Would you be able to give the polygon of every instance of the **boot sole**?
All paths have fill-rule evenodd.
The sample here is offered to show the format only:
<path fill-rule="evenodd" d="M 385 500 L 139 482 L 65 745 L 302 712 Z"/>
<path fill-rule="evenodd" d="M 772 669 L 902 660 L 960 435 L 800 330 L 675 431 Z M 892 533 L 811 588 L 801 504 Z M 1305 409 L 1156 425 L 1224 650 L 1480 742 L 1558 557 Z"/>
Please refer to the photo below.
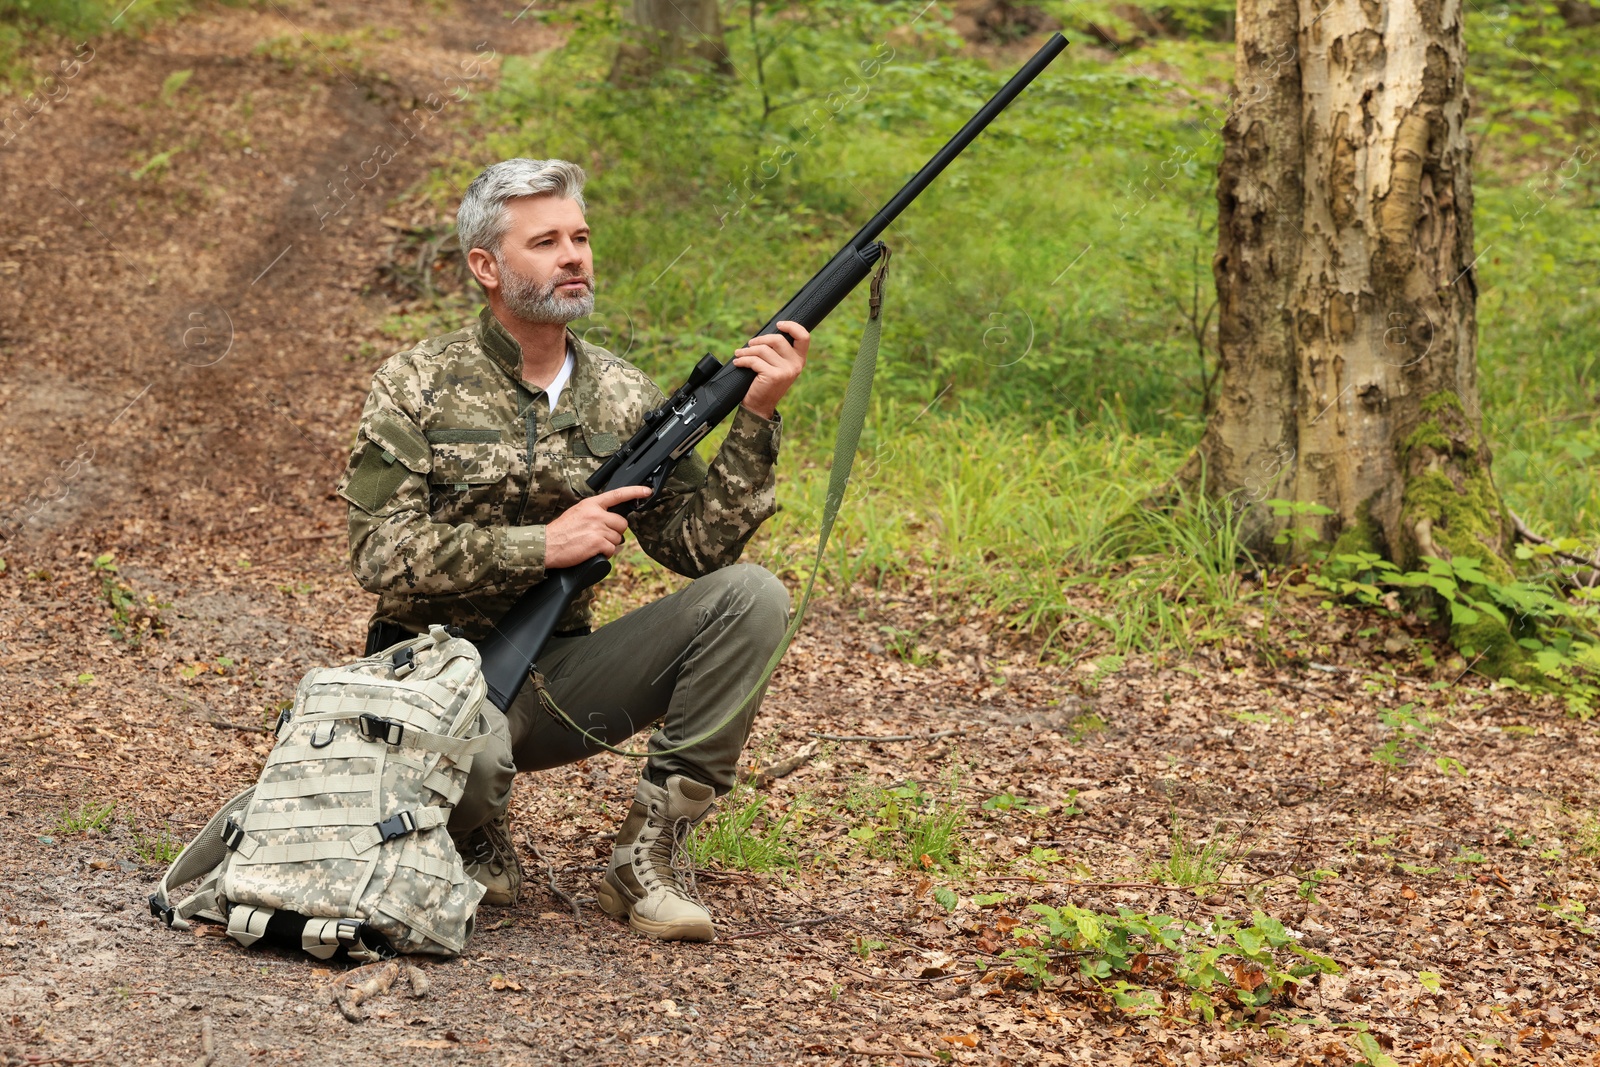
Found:
<path fill-rule="evenodd" d="M 655 939 L 709 942 L 715 939 L 714 925 L 709 922 L 656 922 L 633 914 L 627 898 L 608 882 L 603 880 L 597 891 L 597 900 L 601 908 L 606 914 L 619 918 L 627 915 L 629 926 L 635 931 Z"/>

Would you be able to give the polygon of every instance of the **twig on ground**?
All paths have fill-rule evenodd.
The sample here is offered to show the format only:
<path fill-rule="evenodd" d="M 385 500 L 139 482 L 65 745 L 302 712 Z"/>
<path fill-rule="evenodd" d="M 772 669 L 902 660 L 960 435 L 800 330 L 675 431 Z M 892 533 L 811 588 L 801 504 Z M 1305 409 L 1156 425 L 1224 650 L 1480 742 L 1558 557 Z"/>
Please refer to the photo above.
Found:
<path fill-rule="evenodd" d="M 209 1015 L 201 1017 L 201 1035 L 202 1054 L 195 1062 L 194 1067 L 210 1067 L 216 1056 L 216 1046 L 212 1021 Z"/>
<path fill-rule="evenodd" d="M 214 728 L 223 729 L 228 729 L 240 732 L 260 734 L 269 732 L 266 727 L 232 723 L 224 720 L 209 718 L 205 722 Z"/>
<path fill-rule="evenodd" d="M 1293 682 L 1276 679 L 1269 679 L 1270 684 L 1297 691 L 1319 700 L 1338 699 L 1337 695 L 1319 693 L 1311 689 Z"/>
<path fill-rule="evenodd" d="M 857 969 L 847 964 L 839 964 L 845 970 L 872 981 L 883 981 L 916 984 L 926 984 L 961 977 L 970 977 L 984 972 L 976 968 L 966 971 L 960 971 L 925 977 L 882 976 L 874 975 Z"/>
<path fill-rule="evenodd" d="M 327 987 L 329 995 L 343 1016 L 349 1021 L 355 1023 L 364 1021 L 365 1015 L 359 1010 L 362 1003 L 389 990 L 400 974 L 400 965 L 393 961 L 380 961 L 355 968 L 337 977 Z"/>
<path fill-rule="evenodd" d="M 215 710 L 205 703 L 187 694 L 170 689 L 160 685 L 159 690 L 171 699 L 176 700 L 187 709 L 191 707 L 202 713 L 207 724 L 220 729 L 228 729 L 248 733 L 268 733 L 268 729 L 264 726 L 237 724 L 222 719 Z"/>
<path fill-rule="evenodd" d="M 814 738 L 789 757 L 755 769 L 747 776 L 746 781 L 755 789 L 764 789 L 774 781 L 792 773 L 815 757 L 821 746 L 821 740 Z"/>
<path fill-rule="evenodd" d="M 777 924 L 764 928 L 725 935 L 719 935 L 718 941 L 728 941 L 765 936 L 793 929 L 815 926 L 847 917 L 842 913 L 831 913 L 823 916 Z"/>
<path fill-rule="evenodd" d="M 1001 875 L 980 877 L 972 880 L 991 882 L 1022 882 L 1038 885 L 1059 885 L 1071 888 L 1100 890 L 1113 889 L 1137 889 L 1190 890 L 1199 887 L 1234 888 L 1247 888 L 1290 875 L 1286 873 L 1277 873 L 1253 880 L 1236 882 L 1216 881 L 1203 881 L 1184 886 L 1166 883 L 1142 882 L 1082 882 L 1065 879 L 1041 879 L 1023 875 Z"/>
<path fill-rule="evenodd" d="M 1573 576 L 1575 583 L 1589 589 L 1600 582 L 1600 558 L 1588 558 L 1553 547 L 1555 542 L 1532 531 L 1521 518 L 1513 512 L 1508 512 L 1512 520 L 1516 536 L 1520 539 L 1536 544 L 1550 545 L 1554 555 L 1589 568 L 1589 573 L 1582 576 L 1581 582 L 1578 575 Z"/>
<path fill-rule="evenodd" d="M 812 738 L 823 741 L 865 743 L 900 742 L 931 742 L 952 736 L 963 735 L 968 731 L 964 727 L 930 733 L 875 736 L 867 735 L 836 735 L 816 733 L 810 734 Z"/>
<path fill-rule="evenodd" d="M 533 840 L 531 833 L 525 831 L 524 836 L 525 843 L 536 859 L 545 867 L 547 874 L 547 886 L 553 895 L 566 904 L 572 911 L 575 924 L 582 926 L 581 910 L 576 899 L 561 889 L 557 883 L 555 868 L 542 854 Z"/>

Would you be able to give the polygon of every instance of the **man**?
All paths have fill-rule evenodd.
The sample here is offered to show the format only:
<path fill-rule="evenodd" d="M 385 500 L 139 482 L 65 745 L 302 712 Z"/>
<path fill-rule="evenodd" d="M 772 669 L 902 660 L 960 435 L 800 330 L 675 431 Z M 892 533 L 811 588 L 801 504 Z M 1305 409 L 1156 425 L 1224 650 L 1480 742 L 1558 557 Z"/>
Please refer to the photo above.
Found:
<path fill-rule="evenodd" d="M 731 787 L 758 700 L 711 736 L 673 753 L 727 719 L 756 684 L 787 623 L 788 592 L 770 572 L 735 561 L 761 522 L 775 511 L 774 469 L 781 427 L 776 407 L 804 366 L 809 334 L 795 323 L 737 350 L 733 360 L 758 374 L 712 464 L 686 454 L 659 495 L 624 519 L 607 509 L 651 495 L 640 486 L 595 495 L 585 481 L 664 398 L 638 369 L 578 337 L 566 324 L 593 311 L 594 272 L 579 167 L 566 161 L 511 159 L 487 168 L 467 189 L 457 216 L 460 244 L 488 303 L 476 326 L 427 341 L 388 360 L 376 373 L 340 493 L 349 503 L 350 562 L 361 587 L 380 596 L 369 634 L 369 653 L 440 622 L 479 639 L 545 571 L 616 553 L 630 528 L 653 559 L 693 580 L 687 587 L 590 633 L 592 588 L 571 605 L 539 661 L 539 672 L 506 714 L 489 707 L 483 725 L 493 744 L 473 762 L 466 792 L 448 824 L 470 873 L 487 887 L 486 904 L 514 903 L 523 878 L 506 813 L 514 774 L 574 762 L 600 749 L 554 712 L 555 707 L 611 745 L 654 723 L 650 751 L 598 894 L 602 907 L 644 934 L 664 939 L 711 940 L 714 924 L 682 881 L 684 836 Z"/>

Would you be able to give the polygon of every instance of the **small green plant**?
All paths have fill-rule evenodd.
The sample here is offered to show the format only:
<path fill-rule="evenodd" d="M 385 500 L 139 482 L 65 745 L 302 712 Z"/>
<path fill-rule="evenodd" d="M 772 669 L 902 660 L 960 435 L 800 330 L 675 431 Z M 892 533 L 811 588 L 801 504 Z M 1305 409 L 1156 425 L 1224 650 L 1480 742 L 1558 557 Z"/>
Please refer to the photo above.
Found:
<path fill-rule="evenodd" d="M 853 950 L 864 960 L 870 959 L 872 953 L 889 947 L 887 942 L 867 938 L 863 936 L 858 936 L 853 945 Z"/>
<path fill-rule="evenodd" d="M 1086 713 L 1076 717 L 1067 724 L 1067 731 L 1072 741 L 1076 743 L 1081 742 L 1088 737 L 1105 731 L 1108 725 L 1104 718 L 1094 713 Z M 1097 688 L 1099 684 L 1101 664 L 1097 662 L 1093 685 Z M 1121 659 L 1121 657 L 1106 657 L 1106 659 Z"/>
<path fill-rule="evenodd" d="M 1397 1062 L 1383 1051 L 1381 1046 L 1375 1037 L 1367 1032 L 1359 1032 L 1354 1035 L 1355 1046 L 1363 1057 L 1362 1062 L 1363 1067 L 1398 1067 Z"/>
<path fill-rule="evenodd" d="M 1084 688 L 1091 693 L 1096 692 L 1104 680 L 1121 670 L 1126 665 L 1126 656 L 1111 654 L 1099 657 L 1094 662 L 1089 678 L 1083 682 Z M 1093 723 L 1098 723 L 1098 729 L 1104 729 L 1105 723 L 1098 715 L 1082 715 L 1071 724 L 1075 741 L 1081 741 L 1087 732 L 1098 732 L 1093 729 Z"/>
<path fill-rule="evenodd" d="M 909 869 L 923 871 L 952 870 L 960 867 L 960 855 L 964 848 L 959 832 L 963 819 L 963 811 L 954 804 L 940 804 L 914 781 L 904 785 L 877 791 L 875 810 L 848 831 L 848 836 L 866 846 L 873 855 L 894 860 Z"/>
<path fill-rule="evenodd" d="M 1338 878 L 1338 871 L 1330 869 L 1316 869 L 1304 873 L 1298 885 L 1296 893 L 1299 898 L 1309 903 L 1316 903 L 1318 899 L 1317 891 L 1327 882 Z"/>
<path fill-rule="evenodd" d="M 160 613 L 171 608 L 172 604 L 159 602 L 153 594 L 148 594 L 141 600 L 130 584 L 120 577 L 113 553 L 107 552 L 95 558 L 92 565 L 101 578 L 101 594 L 112 610 L 111 631 L 121 640 L 136 648 L 147 638 L 164 634 L 167 629 Z"/>
<path fill-rule="evenodd" d="M 1163 986 L 1189 992 L 1188 1009 L 1210 1022 L 1223 1002 L 1252 1011 L 1266 1006 L 1281 989 L 1316 973 L 1337 973 L 1335 961 L 1301 948 L 1279 921 L 1257 910 L 1248 926 L 1222 917 L 1203 923 L 1121 909 L 1114 916 L 1068 905 L 1059 908 L 1034 903 L 1029 909 L 1042 918 L 1044 924 L 1020 925 L 1011 931 L 1020 945 L 1001 954 L 1037 988 L 1069 967 L 1107 993 L 1120 1008 L 1132 1014 L 1149 1014 L 1166 1003 L 1154 989 Z"/>
<path fill-rule="evenodd" d="M 1588 813 L 1579 818 L 1574 834 L 1574 844 L 1578 852 L 1588 857 L 1600 857 L 1600 817 L 1593 813 Z"/>
<path fill-rule="evenodd" d="M 1198 847 L 1186 834 L 1181 821 L 1174 815 L 1171 820 L 1170 853 L 1166 860 L 1151 867 L 1148 872 L 1151 880 L 1186 887 L 1214 884 L 1218 881 L 1222 870 L 1230 863 L 1238 839 L 1221 836 L 1219 823 L 1206 843 Z"/>
<path fill-rule="evenodd" d="M 159 96 L 162 103 L 170 106 L 177 95 L 189 81 L 194 73 L 192 69 L 180 69 L 170 74 L 164 79 L 160 88 Z"/>
<path fill-rule="evenodd" d="M 1371 752 L 1371 758 L 1383 768 L 1379 792 L 1386 795 L 1391 773 L 1408 765 L 1411 759 L 1419 755 L 1432 755 L 1437 768 L 1443 773 L 1467 776 L 1466 768 L 1455 757 L 1438 756 L 1427 742 L 1438 716 L 1409 702 L 1400 707 L 1380 712 L 1380 720 L 1393 734 Z"/>
<path fill-rule="evenodd" d="M 765 873 L 798 867 L 794 806 L 775 819 L 766 812 L 769 798 L 746 786 L 739 786 L 719 809 L 715 818 L 698 828 L 690 842 L 689 849 L 696 863 L 703 865 L 713 863 L 727 870 L 746 870 Z"/>
<path fill-rule="evenodd" d="M 1270 499 L 1265 502 L 1275 517 L 1297 519 L 1309 516 L 1317 517 L 1335 514 L 1334 510 L 1314 502 Z M 1274 537 L 1273 544 L 1280 545 L 1311 546 L 1318 540 L 1314 527 L 1292 523 Z"/>
<path fill-rule="evenodd" d="M 115 800 L 103 803 L 89 802 L 80 803 L 76 810 L 63 809 L 56 825 L 56 833 L 63 835 L 76 834 L 92 831 L 101 832 L 109 827 L 116 808 Z"/>
<path fill-rule="evenodd" d="M 1049 805 L 1029 803 L 1026 799 L 1008 791 L 985 800 L 980 807 L 984 810 L 1005 812 L 1019 811 L 1029 814 L 1041 814 L 1049 810 Z"/>
<path fill-rule="evenodd" d="M 885 636 L 884 642 L 886 650 L 896 657 L 914 666 L 920 667 L 931 665 L 937 661 L 938 653 L 923 650 L 918 642 L 922 632 L 885 625 L 878 628 Z"/>
<path fill-rule="evenodd" d="M 158 832 L 152 835 L 147 835 L 140 831 L 131 816 L 127 822 L 133 839 L 135 853 L 141 863 L 146 866 L 157 865 L 164 866 L 173 862 L 186 846 L 173 835 L 169 824 L 164 824 Z"/>

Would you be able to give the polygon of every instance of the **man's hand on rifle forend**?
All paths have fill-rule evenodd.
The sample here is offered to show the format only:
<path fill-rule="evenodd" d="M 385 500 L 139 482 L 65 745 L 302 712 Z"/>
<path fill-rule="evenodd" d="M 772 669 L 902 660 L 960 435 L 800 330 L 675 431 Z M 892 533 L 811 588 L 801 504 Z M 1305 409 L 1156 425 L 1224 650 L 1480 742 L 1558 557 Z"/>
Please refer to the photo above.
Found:
<path fill-rule="evenodd" d="M 642 499 L 652 494 L 648 486 L 626 486 L 582 499 L 546 526 L 545 568 L 552 569 L 574 566 L 597 555 L 611 558 L 622 544 L 628 521 L 625 516 L 615 514 L 608 510 L 626 501 Z"/>
<path fill-rule="evenodd" d="M 797 322 L 782 320 L 775 326 L 794 338 L 793 343 L 781 333 L 765 334 L 755 338 L 745 347 L 735 350 L 733 363 L 758 373 L 742 402 L 742 406 L 764 419 L 773 419 L 778 403 L 795 381 L 804 367 L 809 346 L 809 332 Z"/>

